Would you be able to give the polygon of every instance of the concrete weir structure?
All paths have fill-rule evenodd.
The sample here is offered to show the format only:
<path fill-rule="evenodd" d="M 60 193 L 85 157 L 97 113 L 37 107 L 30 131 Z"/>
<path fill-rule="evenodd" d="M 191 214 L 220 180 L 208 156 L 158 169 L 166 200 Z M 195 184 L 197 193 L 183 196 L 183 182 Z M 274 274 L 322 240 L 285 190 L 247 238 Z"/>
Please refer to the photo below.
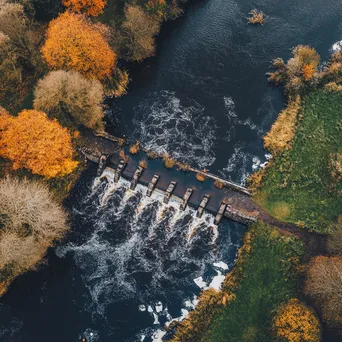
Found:
<path fill-rule="evenodd" d="M 171 197 L 175 197 L 181 203 L 179 209 L 184 211 L 188 205 L 197 210 L 197 217 L 201 218 L 205 210 L 215 215 L 215 224 L 219 224 L 222 218 L 226 217 L 235 221 L 246 224 L 257 221 L 260 208 L 253 202 L 247 189 L 239 185 L 207 172 L 200 171 L 194 168 L 190 167 L 185 171 L 178 170 L 174 168 L 171 170 L 165 169 L 161 160 L 149 160 L 146 169 L 139 165 L 141 158 L 148 160 L 147 155 L 143 151 L 137 156 L 133 156 L 122 158 L 122 146 L 117 143 L 118 138 L 109 139 L 107 134 L 100 136 L 92 137 L 96 144 L 96 151 L 91 149 L 92 142 L 88 144 L 86 149 L 81 150 L 87 159 L 98 164 L 97 175 L 99 178 L 106 167 L 114 173 L 114 182 L 117 183 L 121 177 L 131 181 L 129 189 L 134 190 L 139 182 L 147 187 L 146 194 L 149 198 L 155 189 L 164 193 L 163 203 L 168 203 Z M 196 178 L 197 173 L 204 173 L 206 178 L 205 182 L 199 182 Z M 219 188 L 214 185 L 218 182 L 223 186 Z"/>

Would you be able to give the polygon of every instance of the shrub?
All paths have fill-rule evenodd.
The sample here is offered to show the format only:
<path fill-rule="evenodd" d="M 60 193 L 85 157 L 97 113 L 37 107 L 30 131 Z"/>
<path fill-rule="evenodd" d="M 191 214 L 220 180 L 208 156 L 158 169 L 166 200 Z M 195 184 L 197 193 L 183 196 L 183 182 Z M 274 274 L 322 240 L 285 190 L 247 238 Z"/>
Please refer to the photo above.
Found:
<path fill-rule="evenodd" d="M 149 150 L 146 152 L 146 153 L 149 159 L 155 159 L 159 158 L 159 154 L 153 151 Z"/>
<path fill-rule="evenodd" d="M 45 113 L 34 110 L 23 110 L 17 117 L 13 117 L 8 114 L 3 112 L 0 116 L 0 156 L 11 160 L 13 169 L 25 168 L 31 171 L 32 173 L 41 175 L 47 178 L 65 175 L 72 172 L 76 167 L 78 163 L 72 160 L 73 151 L 70 134 L 68 130 L 60 126 L 59 122 L 49 120 Z"/>
<path fill-rule="evenodd" d="M 274 72 L 268 73 L 268 80 L 276 84 L 285 84 L 285 89 L 288 95 L 294 96 L 302 92 L 304 88 L 313 84 L 318 80 L 318 74 L 317 69 L 320 62 L 320 57 L 314 48 L 307 46 L 299 45 L 292 50 L 292 58 L 290 58 L 286 64 L 281 58 L 278 58 L 273 61 L 273 66 L 276 70 Z M 317 77 L 315 77 L 316 73 Z"/>
<path fill-rule="evenodd" d="M 39 183 L 26 180 L 27 179 L 20 180 L 13 178 L 0 179 L 0 224 L 1 228 L 0 245 L 0 285 L 2 292 L 10 280 L 15 276 L 31 268 L 40 261 L 45 254 L 48 247 L 52 245 L 54 241 L 62 237 L 68 228 L 66 221 L 67 218 L 63 208 L 54 201 L 46 186 Z"/>
<path fill-rule="evenodd" d="M 263 25 L 265 21 L 265 16 L 263 12 L 256 9 L 253 9 L 250 13 L 249 11 L 250 17 L 248 19 L 249 23 L 256 25 L 256 24 L 261 25 Z"/>
<path fill-rule="evenodd" d="M 103 10 L 107 2 L 107 0 L 62 0 L 64 6 L 73 11 L 77 13 L 83 13 L 87 15 L 96 17 L 98 15 L 103 13 Z"/>
<path fill-rule="evenodd" d="M 176 163 L 175 160 L 174 160 L 168 155 L 164 155 L 163 158 L 164 165 L 165 167 L 170 169 L 174 167 Z"/>
<path fill-rule="evenodd" d="M 199 172 L 197 173 L 196 174 L 196 179 L 201 182 L 204 182 L 206 179 L 206 177 L 204 173 L 200 172 Z"/>
<path fill-rule="evenodd" d="M 104 79 L 109 77 L 116 62 L 116 55 L 110 48 L 108 44 L 95 27 L 82 16 L 68 12 L 66 12 L 50 22 L 46 35 L 46 40 L 44 45 L 41 50 L 43 57 L 50 67 L 54 69 L 75 70 L 87 77 L 92 78 Z"/>
<path fill-rule="evenodd" d="M 140 166 L 145 169 L 147 168 L 147 161 L 146 160 L 142 160 L 139 162 L 139 166 Z"/>
<path fill-rule="evenodd" d="M 215 187 L 221 190 L 222 188 L 223 190 L 224 184 L 224 183 L 219 180 L 216 179 L 214 182 Z"/>
<path fill-rule="evenodd" d="M 312 310 L 295 298 L 290 300 L 279 308 L 274 319 L 274 331 L 277 338 L 291 342 L 320 342 L 320 325 L 316 316 Z"/>
<path fill-rule="evenodd" d="M 279 153 L 285 149 L 289 148 L 290 143 L 293 138 L 295 134 L 295 130 L 298 116 L 298 113 L 300 109 L 300 97 L 297 95 L 296 99 L 288 104 L 287 108 L 280 112 L 280 114 L 268 133 L 263 137 L 265 150 L 266 149 L 275 154 Z"/>
<path fill-rule="evenodd" d="M 140 143 L 137 141 L 136 143 L 130 146 L 129 152 L 133 155 L 137 154 L 140 150 Z"/>
<path fill-rule="evenodd" d="M 67 112 L 77 123 L 89 128 L 97 128 L 101 126 L 103 115 L 102 107 L 103 93 L 103 88 L 99 81 L 91 79 L 87 79 L 76 71 L 64 71 L 60 70 L 51 72 L 44 78 L 39 81 L 34 92 L 35 97 L 34 102 L 35 109 L 51 114 Z"/>

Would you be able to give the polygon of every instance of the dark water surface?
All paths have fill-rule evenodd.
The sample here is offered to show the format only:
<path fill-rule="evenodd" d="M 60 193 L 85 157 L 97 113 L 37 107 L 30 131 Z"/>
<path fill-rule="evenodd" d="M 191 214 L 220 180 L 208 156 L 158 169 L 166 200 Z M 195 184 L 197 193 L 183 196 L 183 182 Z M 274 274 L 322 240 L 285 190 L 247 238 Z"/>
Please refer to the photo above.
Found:
<path fill-rule="evenodd" d="M 36 272 L 30 272 L 18 278 L 0 301 L 0 340 L 20 342 L 77 341 L 84 335 L 90 341 L 121 341 L 160 340 L 164 323 L 185 314 L 195 303 L 202 284 L 214 286 L 233 265 L 245 227 L 225 220 L 217 228 L 213 224 L 213 218 L 206 214 L 202 220 L 195 219 L 192 209 L 180 214 L 177 203 L 161 206 L 157 193 L 151 200 L 146 199 L 142 186 L 134 192 L 127 191 L 127 183 L 122 181 L 116 189 L 109 183 L 94 183 L 95 168 L 89 167 L 66 203 L 71 212 L 72 233 L 57 248 L 49 252 L 47 263 Z M 342 38 L 340 19 L 342 2 L 335 0 L 264 0 L 256 1 L 209 0 L 191 2 L 182 18 L 164 25 L 158 41 L 157 56 L 131 68 L 130 73 L 133 80 L 127 96 L 113 102 L 112 124 L 116 127 L 112 131 L 125 134 L 133 141 L 137 139 L 152 149 L 169 153 L 178 159 L 220 174 L 242 184 L 248 174 L 266 160 L 260 137 L 267 131 L 284 104 L 284 100 L 279 91 L 267 86 L 265 77 L 271 58 L 280 57 L 289 58 L 290 48 L 300 43 L 313 45 L 325 60 L 333 43 Z M 261 27 L 247 25 L 246 20 L 249 11 L 254 8 L 262 9 L 268 16 L 267 23 Z"/>

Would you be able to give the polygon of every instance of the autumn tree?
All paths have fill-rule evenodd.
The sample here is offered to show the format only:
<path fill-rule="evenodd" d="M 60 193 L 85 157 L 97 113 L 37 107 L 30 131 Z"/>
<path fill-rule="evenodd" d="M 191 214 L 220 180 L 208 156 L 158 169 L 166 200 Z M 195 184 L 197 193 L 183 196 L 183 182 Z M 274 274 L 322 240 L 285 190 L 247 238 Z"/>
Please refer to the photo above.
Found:
<path fill-rule="evenodd" d="M 12 161 L 12 166 L 14 170 L 24 168 L 29 169 L 32 173 L 41 175 L 47 178 L 62 176 L 71 172 L 76 168 L 77 162 L 72 160 L 73 149 L 71 142 L 71 137 L 67 129 L 63 128 L 56 120 L 49 120 L 45 113 L 34 110 L 23 110 L 16 118 L 3 111 L 0 116 L 0 156 Z"/>
<path fill-rule="evenodd" d="M 45 43 L 41 50 L 43 57 L 50 67 L 54 69 L 74 70 L 79 72 L 89 78 L 97 78 L 102 80 L 110 75 L 115 65 L 116 59 L 116 55 L 111 49 L 101 33 L 88 21 L 81 15 L 76 14 L 69 12 L 65 12 L 55 19 L 51 21 L 47 30 Z"/>
<path fill-rule="evenodd" d="M 75 71 L 52 71 L 44 78 L 39 81 L 34 92 L 35 97 L 34 102 L 34 108 L 52 115 L 62 116 L 67 113 L 75 122 L 89 128 L 98 128 L 102 123 L 103 113 L 102 108 L 103 92 L 103 88 L 101 84 L 98 80 L 88 79 Z"/>
<path fill-rule="evenodd" d="M 277 340 L 293 342 L 320 342 L 320 325 L 316 316 L 312 310 L 295 298 L 282 305 L 277 311 L 274 320 L 274 330 Z"/>
<path fill-rule="evenodd" d="M 318 68 L 320 61 L 320 57 L 316 50 L 309 46 L 299 45 L 292 50 L 292 57 L 286 63 L 280 58 L 275 59 L 273 62 L 274 72 L 268 73 L 269 77 L 268 80 L 276 84 L 276 85 L 283 84 L 285 85 L 285 89 L 288 95 L 295 95 L 300 93 L 304 87 L 310 85 L 318 81 Z"/>
<path fill-rule="evenodd" d="M 122 25 L 121 32 L 122 38 L 125 44 L 126 50 L 126 55 L 127 59 L 135 61 L 141 61 L 146 58 L 154 55 L 155 51 L 155 35 L 159 32 L 160 26 L 159 20 L 145 12 L 142 8 L 138 6 L 126 5 L 125 10 L 125 16 L 126 18 Z"/>
<path fill-rule="evenodd" d="M 17 275 L 33 267 L 40 261 L 45 254 L 48 247 L 52 245 L 54 241 L 61 238 L 68 228 L 66 214 L 60 205 L 56 203 L 46 186 L 41 183 L 29 181 L 25 179 L 21 180 L 14 178 L 5 178 L 0 180 L 0 225 L 1 229 L 0 242 L 0 292 L 4 292 L 10 281 Z"/>
<path fill-rule="evenodd" d="M 107 2 L 107 0 L 61 0 L 63 1 L 63 5 L 69 9 L 77 13 L 82 13 L 86 15 L 93 16 L 95 17 L 103 13 L 103 10 Z"/>
<path fill-rule="evenodd" d="M 342 308 L 342 256 L 335 257 L 317 256 L 310 263 L 307 274 L 307 278 L 305 292 L 313 298 L 322 311 L 323 320 L 331 326 L 341 326 Z"/>

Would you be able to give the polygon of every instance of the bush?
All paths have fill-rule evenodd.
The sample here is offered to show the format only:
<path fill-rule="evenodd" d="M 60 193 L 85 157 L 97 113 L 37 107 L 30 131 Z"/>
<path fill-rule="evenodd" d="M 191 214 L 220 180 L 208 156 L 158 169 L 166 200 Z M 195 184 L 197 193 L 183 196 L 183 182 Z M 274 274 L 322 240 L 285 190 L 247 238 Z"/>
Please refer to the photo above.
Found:
<path fill-rule="evenodd" d="M 263 25 L 265 21 L 265 16 L 263 12 L 256 9 L 253 9 L 250 13 L 249 11 L 250 17 L 248 19 L 249 23 L 256 25 Z"/>
<path fill-rule="evenodd" d="M 306 88 L 317 83 L 319 75 L 317 69 L 320 62 L 320 57 L 314 48 L 307 46 L 299 45 L 292 50 L 292 58 L 290 58 L 286 64 L 281 58 L 278 58 L 273 61 L 273 66 L 276 70 L 276 71 L 269 73 L 269 81 L 274 83 L 277 85 L 284 84 L 286 92 L 289 96 L 295 96 L 301 93 Z"/>
<path fill-rule="evenodd" d="M 163 157 L 164 166 L 169 169 L 173 168 L 175 165 L 176 163 L 177 162 L 170 157 L 171 156 L 165 155 Z"/>
<path fill-rule="evenodd" d="M 206 179 L 206 177 L 204 173 L 200 172 L 199 172 L 197 173 L 196 174 L 196 179 L 201 182 L 204 182 Z"/>
<path fill-rule="evenodd" d="M 223 190 L 224 184 L 224 183 L 219 180 L 215 180 L 214 183 L 215 187 L 221 190 L 222 188 Z"/>
<path fill-rule="evenodd" d="M 266 149 L 274 154 L 281 153 L 284 149 L 288 149 L 293 138 L 295 134 L 295 130 L 297 122 L 298 114 L 300 107 L 300 98 L 298 95 L 295 100 L 294 100 L 288 104 L 287 108 L 280 112 L 280 114 L 268 133 L 263 137 L 265 150 Z"/>
<path fill-rule="evenodd" d="M 140 150 L 140 143 L 137 141 L 136 143 L 130 146 L 129 152 L 133 155 L 137 154 Z"/>
<path fill-rule="evenodd" d="M 60 70 L 51 72 L 44 78 L 39 81 L 34 92 L 35 97 L 34 102 L 34 108 L 41 111 L 51 114 L 57 113 L 61 114 L 65 111 L 79 124 L 89 128 L 98 128 L 102 126 L 103 110 L 102 112 L 103 89 L 99 81 L 95 80 L 89 80 L 77 72 L 73 71 L 68 72 Z"/>

